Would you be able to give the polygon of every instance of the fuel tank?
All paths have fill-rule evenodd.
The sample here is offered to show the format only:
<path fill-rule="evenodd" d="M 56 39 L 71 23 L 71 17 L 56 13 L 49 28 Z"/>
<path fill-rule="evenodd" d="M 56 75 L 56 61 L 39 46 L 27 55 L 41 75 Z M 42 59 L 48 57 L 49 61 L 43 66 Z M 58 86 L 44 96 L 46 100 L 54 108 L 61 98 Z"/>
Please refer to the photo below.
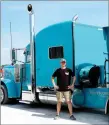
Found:
<path fill-rule="evenodd" d="M 84 103 L 84 95 L 82 91 L 83 90 L 78 89 L 74 89 L 71 99 L 73 107 L 76 108 L 81 107 Z M 47 92 L 43 93 L 39 93 L 39 99 L 42 103 L 46 104 L 50 104 L 55 105 L 57 104 L 56 91 L 52 91 L 51 93 L 49 92 L 50 93 Z M 65 103 L 65 98 L 63 98 L 62 105 L 67 106 L 66 101 Z"/>

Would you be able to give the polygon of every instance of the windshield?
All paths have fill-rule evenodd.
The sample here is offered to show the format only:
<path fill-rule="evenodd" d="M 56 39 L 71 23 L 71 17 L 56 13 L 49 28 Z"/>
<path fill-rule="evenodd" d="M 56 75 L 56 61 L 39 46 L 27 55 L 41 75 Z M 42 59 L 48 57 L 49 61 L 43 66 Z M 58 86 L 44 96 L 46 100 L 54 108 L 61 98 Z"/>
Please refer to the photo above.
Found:
<path fill-rule="evenodd" d="M 20 64 L 25 62 L 25 58 L 24 51 L 23 49 L 14 49 L 15 51 L 15 55 L 14 53 L 12 54 L 16 56 L 14 57 L 16 61 L 17 64 Z"/>
<path fill-rule="evenodd" d="M 18 63 L 16 64 L 26 63 L 30 63 L 31 59 L 30 51 L 26 50 L 28 49 L 22 48 L 17 49 L 19 48 L 15 49 L 17 48 L 13 48 L 12 52 L 12 56 L 13 64 Z"/>

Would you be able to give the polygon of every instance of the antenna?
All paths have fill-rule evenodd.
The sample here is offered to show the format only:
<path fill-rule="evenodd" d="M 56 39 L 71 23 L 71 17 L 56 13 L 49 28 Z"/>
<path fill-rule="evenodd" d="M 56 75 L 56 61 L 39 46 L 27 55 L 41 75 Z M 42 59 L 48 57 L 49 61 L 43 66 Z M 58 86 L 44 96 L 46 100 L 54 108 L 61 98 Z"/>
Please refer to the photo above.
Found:
<path fill-rule="evenodd" d="M 12 59 L 12 37 L 11 26 L 11 21 L 10 23 L 10 32 L 11 44 L 11 61 Z"/>

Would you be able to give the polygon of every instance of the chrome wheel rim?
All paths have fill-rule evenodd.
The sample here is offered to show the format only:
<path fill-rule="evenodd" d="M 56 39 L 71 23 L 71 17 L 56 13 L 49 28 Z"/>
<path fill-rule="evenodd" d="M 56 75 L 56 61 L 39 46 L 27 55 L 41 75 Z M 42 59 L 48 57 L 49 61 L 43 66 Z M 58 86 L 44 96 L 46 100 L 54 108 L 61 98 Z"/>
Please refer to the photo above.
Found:
<path fill-rule="evenodd" d="M 1 104 L 4 98 L 4 94 L 2 89 L 0 87 L 0 102 Z"/>

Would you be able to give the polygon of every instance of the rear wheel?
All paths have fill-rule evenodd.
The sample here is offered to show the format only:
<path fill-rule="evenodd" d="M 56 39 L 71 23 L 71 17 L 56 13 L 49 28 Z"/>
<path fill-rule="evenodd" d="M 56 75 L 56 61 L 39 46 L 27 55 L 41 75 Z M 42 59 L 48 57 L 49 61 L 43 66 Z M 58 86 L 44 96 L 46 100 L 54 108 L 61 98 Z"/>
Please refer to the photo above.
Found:
<path fill-rule="evenodd" d="M 1 85 L 0 92 L 0 100 L 1 104 L 5 104 L 9 102 L 7 89 L 6 88 L 4 85 Z"/>

